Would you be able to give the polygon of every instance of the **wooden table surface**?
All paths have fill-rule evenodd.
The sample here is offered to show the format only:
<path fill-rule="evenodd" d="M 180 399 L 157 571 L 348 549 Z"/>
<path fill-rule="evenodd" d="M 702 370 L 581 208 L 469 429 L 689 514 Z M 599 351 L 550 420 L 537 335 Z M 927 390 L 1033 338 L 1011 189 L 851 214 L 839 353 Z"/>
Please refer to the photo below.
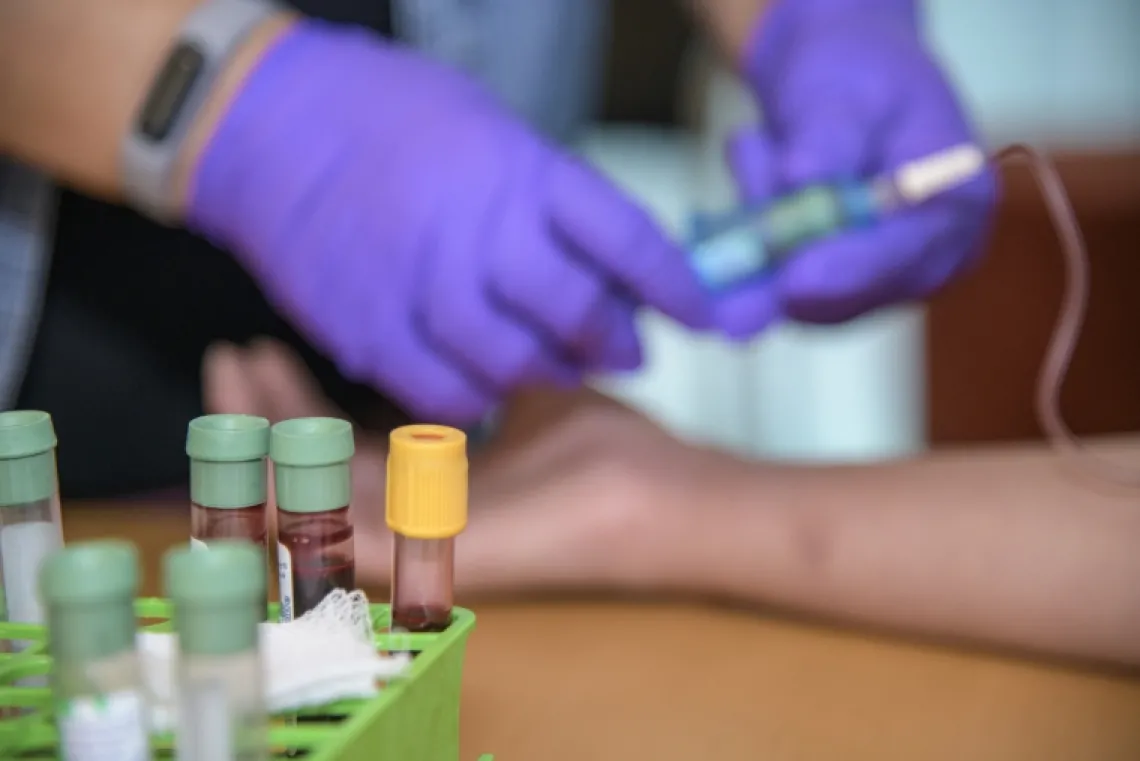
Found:
<path fill-rule="evenodd" d="M 838 631 L 749 614 L 688 606 L 578 603 L 475 606 L 479 621 L 468 654 L 462 710 L 463 761 L 491 751 L 498 761 L 895 761 L 1140 761 L 1140 680 Z M 153 595 L 161 551 L 187 537 L 185 512 L 143 505 L 81 505 L 64 511 L 68 540 L 120 535 L 136 542 L 144 556 Z"/>

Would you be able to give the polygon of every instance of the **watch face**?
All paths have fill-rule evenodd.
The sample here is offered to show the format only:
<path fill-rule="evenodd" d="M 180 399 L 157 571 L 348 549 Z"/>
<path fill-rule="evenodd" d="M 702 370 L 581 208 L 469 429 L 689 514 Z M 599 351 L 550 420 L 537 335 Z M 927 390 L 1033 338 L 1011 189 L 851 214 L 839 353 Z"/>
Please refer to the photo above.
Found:
<path fill-rule="evenodd" d="M 200 49 L 191 43 L 182 41 L 172 52 L 156 78 L 138 120 L 137 129 L 144 137 L 159 143 L 168 136 L 196 81 L 205 66 L 205 56 Z"/>

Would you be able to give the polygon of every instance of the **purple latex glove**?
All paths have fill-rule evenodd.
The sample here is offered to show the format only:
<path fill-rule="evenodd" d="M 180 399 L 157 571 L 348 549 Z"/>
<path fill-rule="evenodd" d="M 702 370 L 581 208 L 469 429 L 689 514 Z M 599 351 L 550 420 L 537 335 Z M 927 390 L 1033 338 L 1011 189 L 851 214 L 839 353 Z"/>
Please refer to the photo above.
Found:
<path fill-rule="evenodd" d="M 373 383 L 421 417 L 459 424 L 480 418 L 512 388 L 525 384 L 576 383 L 585 371 L 633 369 L 642 361 L 633 308 L 645 303 L 694 328 L 711 325 L 711 306 L 681 252 L 660 233 L 648 216 L 598 175 L 541 140 L 462 74 L 359 30 L 305 20 L 295 25 L 264 54 L 221 119 L 193 174 L 187 225 L 235 252 L 273 302 L 352 379 Z"/>
<path fill-rule="evenodd" d="M 774 0 L 758 24 L 746 49 L 742 68 L 763 112 L 763 125 L 739 132 L 729 145 L 729 162 L 745 197 L 759 201 L 813 182 L 856 179 L 894 168 L 907 161 L 975 138 L 948 81 L 922 43 L 914 0 Z M 996 179 L 989 174 L 918 208 L 893 217 L 872 228 L 843 234 L 806 248 L 770 278 L 726 294 L 715 307 L 718 327 L 732 337 L 747 338 L 782 318 L 822 324 L 843 321 L 884 305 L 925 297 L 974 260 L 982 246 L 995 199 Z"/>

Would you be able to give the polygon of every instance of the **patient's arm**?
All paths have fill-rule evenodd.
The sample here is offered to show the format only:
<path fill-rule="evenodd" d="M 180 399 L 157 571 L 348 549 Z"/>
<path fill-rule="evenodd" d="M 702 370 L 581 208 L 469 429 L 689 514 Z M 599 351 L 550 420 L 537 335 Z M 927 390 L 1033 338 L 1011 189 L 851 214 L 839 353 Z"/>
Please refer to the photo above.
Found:
<path fill-rule="evenodd" d="M 568 401 L 530 400 L 531 419 L 542 409 L 558 411 L 520 436 L 515 457 L 500 462 L 499 486 L 477 492 L 503 523 L 484 540 L 476 517 L 470 530 L 472 560 L 464 586 L 480 589 L 518 585 L 605 586 L 723 596 L 762 605 L 772 604 L 862 624 L 1033 651 L 1140 665 L 1140 497 L 1084 480 L 1040 444 L 948 451 L 890 464 L 841 467 L 795 466 L 750 462 L 678 442 L 641 417 L 607 400 L 579 395 Z M 1140 436 L 1099 442 L 1097 449 L 1140 466 Z M 542 550 L 522 552 L 530 536 Z M 493 481 L 493 466 L 478 477 Z"/>
<path fill-rule="evenodd" d="M 715 513 L 707 520 L 692 512 L 685 535 L 677 539 L 676 583 L 873 624 L 1061 654 L 1140 664 L 1140 499 L 1080 480 L 1042 446 L 1022 446 L 946 452 L 895 464 L 833 468 L 750 465 L 732 483 L 722 483 L 707 507 Z M 1102 443 L 1099 448 L 1140 464 L 1140 440 L 1134 438 Z"/>

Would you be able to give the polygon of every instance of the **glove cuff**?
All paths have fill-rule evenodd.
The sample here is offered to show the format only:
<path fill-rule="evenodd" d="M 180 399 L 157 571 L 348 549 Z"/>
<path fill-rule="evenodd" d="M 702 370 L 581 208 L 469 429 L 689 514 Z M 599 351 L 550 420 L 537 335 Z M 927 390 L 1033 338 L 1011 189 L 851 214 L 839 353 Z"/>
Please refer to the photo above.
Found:
<path fill-rule="evenodd" d="M 332 66 L 351 71 L 356 61 L 345 61 L 373 42 L 364 32 L 303 18 L 292 25 L 267 46 L 235 92 L 191 170 L 185 219 L 189 228 L 236 253 L 265 248 L 264 241 L 244 240 L 248 231 L 260 228 L 253 220 L 266 217 L 265 196 L 280 179 L 274 176 L 281 159 L 299 151 L 316 153 L 320 148 L 314 113 L 324 105 L 314 101 L 313 88 L 304 86 L 306 79 L 319 78 Z"/>
<path fill-rule="evenodd" d="M 268 80 L 272 81 L 277 60 L 294 47 L 304 21 L 298 21 L 279 35 L 264 49 L 215 123 L 212 131 L 190 169 L 186 198 L 185 221 L 187 227 L 217 243 L 227 246 L 233 246 L 234 221 L 241 213 L 237 200 L 251 191 L 257 177 L 247 169 L 255 151 L 249 150 L 264 117 L 258 114 L 264 107 Z"/>

